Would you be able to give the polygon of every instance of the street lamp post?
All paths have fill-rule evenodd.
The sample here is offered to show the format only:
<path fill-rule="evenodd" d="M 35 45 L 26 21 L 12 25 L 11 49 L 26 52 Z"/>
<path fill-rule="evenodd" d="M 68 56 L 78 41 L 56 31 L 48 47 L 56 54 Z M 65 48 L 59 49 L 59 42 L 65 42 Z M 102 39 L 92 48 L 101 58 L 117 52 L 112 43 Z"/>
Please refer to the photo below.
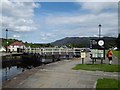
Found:
<path fill-rule="evenodd" d="M 99 24 L 98 27 L 99 25 L 99 39 L 101 36 L 101 26 L 103 25 Z"/>
<path fill-rule="evenodd" d="M 8 37 L 8 29 L 6 29 L 6 54 L 7 52 L 8 40 L 7 41 Z"/>

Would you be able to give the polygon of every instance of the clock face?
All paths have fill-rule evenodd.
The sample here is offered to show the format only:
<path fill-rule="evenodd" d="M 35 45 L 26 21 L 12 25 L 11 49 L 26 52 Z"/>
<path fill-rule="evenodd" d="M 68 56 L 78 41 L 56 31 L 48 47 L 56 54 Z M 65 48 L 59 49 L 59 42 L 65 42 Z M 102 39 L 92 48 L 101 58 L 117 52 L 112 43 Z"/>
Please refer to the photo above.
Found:
<path fill-rule="evenodd" d="M 102 46 L 104 45 L 104 41 L 103 40 L 99 40 L 98 43 L 101 47 Z"/>

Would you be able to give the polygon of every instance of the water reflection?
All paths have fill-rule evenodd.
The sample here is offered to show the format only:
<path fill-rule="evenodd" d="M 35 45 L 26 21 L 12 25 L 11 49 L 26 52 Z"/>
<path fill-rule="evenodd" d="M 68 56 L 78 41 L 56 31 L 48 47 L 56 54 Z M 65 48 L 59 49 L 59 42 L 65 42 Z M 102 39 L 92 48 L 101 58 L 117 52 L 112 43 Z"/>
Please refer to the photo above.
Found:
<path fill-rule="evenodd" d="M 17 66 L 14 66 L 10 68 L 7 67 L 3 69 L 2 70 L 2 81 L 8 80 L 9 79 L 17 75 L 18 73 L 19 75 L 22 71 L 22 68 L 19 68 L 18 70 Z"/>
<path fill-rule="evenodd" d="M 2 80 L 0 81 L 4 81 L 3 82 L 14 77 L 19 74 L 25 71 L 34 67 L 41 66 L 39 65 L 50 63 L 61 59 L 68 58 L 73 58 L 73 57 L 72 55 L 68 57 L 69 56 L 63 55 L 59 55 L 51 56 L 53 55 L 48 56 L 44 55 L 46 56 L 34 55 L 22 55 L 24 56 L 20 56 L 16 57 L 18 56 L 13 57 L 15 56 L 9 57 L 3 57 L 2 60 L 2 70 L 0 70 L 0 75 L 2 72 Z M 1 76 L 0 78 L 1 80 Z"/>
<path fill-rule="evenodd" d="M 2 69 L 0 73 L 2 73 L 2 80 L 3 82 L 17 75 L 18 74 L 19 74 L 25 71 L 26 70 L 30 69 L 34 67 L 40 66 L 41 64 L 41 60 L 39 59 L 40 60 L 35 60 L 34 58 L 34 60 L 31 58 L 32 59 L 28 58 L 15 58 L 15 61 L 14 58 L 8 60 L 4 58 L 2 61 Z M 1 76 L 0 78 L 1 80 Z"/>

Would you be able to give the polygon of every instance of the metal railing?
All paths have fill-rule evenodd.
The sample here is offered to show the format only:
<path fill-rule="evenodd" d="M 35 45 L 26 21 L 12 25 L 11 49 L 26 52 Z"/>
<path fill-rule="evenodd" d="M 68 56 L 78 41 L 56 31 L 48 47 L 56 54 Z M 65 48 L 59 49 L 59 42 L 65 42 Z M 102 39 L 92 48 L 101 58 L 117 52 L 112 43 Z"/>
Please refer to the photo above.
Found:
<path fill-rule="evenodd" d="M 82 49 L 83 48 L 26 48 L 24 51 L 24 52 L 29 53 L 35 53 L 44 54 L 49 53 L 53 54 L 56 53 L 60 54 L 65 53 L 66 54 L 71 53 L 75 54 L 76 53 L 80 53 Z"/>

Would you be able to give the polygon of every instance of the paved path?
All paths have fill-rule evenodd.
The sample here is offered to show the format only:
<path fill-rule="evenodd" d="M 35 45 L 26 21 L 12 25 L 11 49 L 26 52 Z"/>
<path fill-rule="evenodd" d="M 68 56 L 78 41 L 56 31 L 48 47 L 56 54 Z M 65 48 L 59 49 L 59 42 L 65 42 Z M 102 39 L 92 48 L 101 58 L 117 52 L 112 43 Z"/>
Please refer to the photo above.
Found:
<path fill-rule="evenodd" d="M 98 71 L 92 71 L 76 70 L 72 70 L 72 68 L 78 64 L 82 63 L 80 59 L 73 59 L 71 60 L 64 60 L 57 62 L 53 63 L 40 67 L 39 67 L 38 71 L 29 76 L 20 82 L 15 85 L 15 81 L 14 84 L 14 86 L 11 85 L 12 89 L 13 87 L 16 88 L 95 88 L 96 83 L 97 79 L 105 77 L 110 78 L 114 78 L 118 79 L 118 73 L 114 73 Z M 7 83 L 5 87 L 9 87 L 10 83 Z M 87 56 L 86 61 L 87 63 L 89 60 Z"/>

